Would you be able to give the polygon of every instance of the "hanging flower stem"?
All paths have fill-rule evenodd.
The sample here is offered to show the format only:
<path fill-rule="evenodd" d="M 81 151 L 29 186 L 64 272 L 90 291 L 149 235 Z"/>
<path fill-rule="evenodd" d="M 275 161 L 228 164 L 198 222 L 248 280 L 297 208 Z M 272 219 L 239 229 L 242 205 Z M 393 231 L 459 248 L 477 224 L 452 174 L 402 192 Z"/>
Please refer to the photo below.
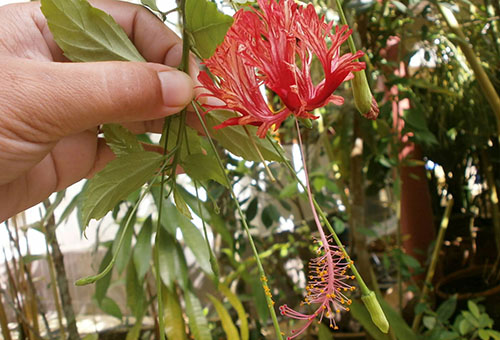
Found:
<path fill-rule="evenodd" d="M 342 4 L 340 0 L 334 0 L 336 1 L 336 5 L 338 10 L 341 21 L 343 25 L 348 25 L 348 23 L 342 7 Z M 357 51 L 352 35 L 351 34 L 348 38 L 348 43 L 351 53 L 355 54 Z"/>
<path fill-rule="evenodd" d="M 362 300 L 367 308 L 375 325 L 384 333 L 388 332 L 389 325 L 385 316 L 376 298 L 375 293 L 368 288 L 361 275 L 354 264 L 335 231 L 328 220 L 328 218 L 319 205 L 311 193 L 310 201 L 311 200 L 317 212 L 331 234 L 336 244 L 345 257 L 346 261 L 350 264 L 352 273 L 353 273 L 359 285 L 360 290 L 362 294 Z M 276 146 L 272 141 L 269 136 L 267 136 L 268 140 L 271 144 L 291 173 L 305 192 L 309 191 L 307 186 L 300 180 L 290 162 L 286 157 L 281 149 Z"/>
<path fill-rule="evenodd" d="M 256 247 L 249 229 L 245 215 L 242 210 L 235 194 L 232 188 L 230 180 L 224 170 L 224 166 L 211 137 L 205 122 L 202 117 L 199 109 L 193 100 L 192 105 L 202 126 L 204 132 L 216 157 L 218 163 L 221 170 L 224 174 L 225 179 L 231 195 L 236 206 L 237 211 L 239 215 L 250 244 L 258 269 L 261 282 L 265 293 L 267 304 L 273 323 L 277 340 L 283 340 L 283 339 L 276 313 L 274 309 L 274 302 L 267 281 L 267 277 L 266 275 Z"/>

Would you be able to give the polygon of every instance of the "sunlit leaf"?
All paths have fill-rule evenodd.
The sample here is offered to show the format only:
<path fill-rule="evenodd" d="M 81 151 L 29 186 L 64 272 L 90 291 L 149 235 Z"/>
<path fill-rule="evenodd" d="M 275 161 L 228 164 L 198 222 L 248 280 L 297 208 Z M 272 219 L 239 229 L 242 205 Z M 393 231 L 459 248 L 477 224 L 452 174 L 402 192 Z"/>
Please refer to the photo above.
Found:
<path fill-rule="evenodd" d="M 48 25 L 53 35 L 56 42 L 61 48 L 68 59 L 81 62 L 115 60 L 132 61 L 145 61 L 122 29 L 114 20 L 111 16 L 100 10 L 93 7 L 85 0 L 41 0 L 41 10 L 47 19 Z"/>
<path fill-rule="evenodd" d="M 178 211 L 184 216 L 186 217 L 190 220 L 192 220 L 192 216 L 188 207 L 182 196 L 179 192 L 175 186 L 173 192 L 174 201 Z"/>
<path fill-rule="evenodd" d="M 213 127 L 220 124 L 229 118 L 234 117 L 233 113 L 226 111 L 212 111 L 205 116 L 207 124 L 209 128 L 211 137 L 218 141 L 219 144 L 232 153 L 245 159 L 251 161 L 259 161 L 261 160 L 252 142 L 242 126 L 230 126 L 219 129 L 213 129 Z M 268 140 L 257 137 L 256 132 L 257 127 L 251 126 L 246 126 L 255 143 L 262 154 L 264 159 L 268 161 L 278 161 L 281 159 Z"/>
<path fill-rule="evenodd" d="M 163 296 L 164 300 L 164 314 L 165 332 L 168 339 L 183 340 L 187 340 L 185 329 L 185 325 L 183 315 L 178 296 L 175 289 L 170 289 L 166 287 L 162 287 Z"/>
<path fill-rule="evenodd" d="M 144 151 L 143 147 L 139 142 L 136 136 L 129 131 L 129 130 L 118 124 L 104 124 L 102 128 L 107 144 L 117 156 L 125 155 L 131 153 L 136 152 L 140 152 Z"/>
<path fill-rule="evenodd" d="M 184 299 L 186 307 L 185 309 L 189 320 L 189 326 L 192 334 L 195 340 L 211 340 L 212 338 L 208 324 L 207 320 L 203 312 L 201 304 L 199 300 L 196 296 L 190 289 L 184 290 Z"/>
<path fill-rule="evenodd" d="M 185 5 L 185 11 L 186 21 L 185 28 L 193 39 L 195 47 L 201 56 L 206 59 L 210 57 L 214 52 L 217 46 L 223 41 L 227 31 L 233 22 L 233 18 L 218 11 L 217 6 L 212 2 L 208 0 L 186 0 Z"/>
<path fill-rule="evenodd" d="M 88 222 L 92 219 L 99 219 L 105 216 L 110 210 L 114 208 L 119 201 L 125 198 L 131 193 L 139 188 L 157 172 L 163 158 L 160 154 L 144 151 L 129 154 L 119 157 L 107 164 L 105 168 L 91 179 L 87 188 L 84 194 L 82 212 L 84 225 L 88 225 Z"/>
<path fill-rule="evenodd" d="M 240 300 L 237 295 L 232 292 L 227 286 L 223 284 L 219 284 L 219 291 L 226 296 L 229 302 L 233 307 L 236 311 L 238 315 L 239 321 L 240 332 L 241 340 L 249 340 L 249 335 L 248 322 L 246 312 Z"/>
<path fill-rule="evenodd" d="M 207 293 L 208 298 L 210 299 L 214 306 L 221 321 L 224 331 L 226 335 L 226 339 L 237 340 L 241 340 L 237 329 L 227 310 L 225 308 L 222 303 L 213 296 Z"/>
<path fill-rule="evenodd" d="M 187 155 L 182 161 L 181 165 L 188 175 L 192 178 L 197 180 L 204 181 L 211 179 L 216 181 L 221 184 L 227 187 L 227 182 L 225 178 L 224 174 L 220 168 L 218 163 L 214 157 L 210 157 L 202 153 Z"/>

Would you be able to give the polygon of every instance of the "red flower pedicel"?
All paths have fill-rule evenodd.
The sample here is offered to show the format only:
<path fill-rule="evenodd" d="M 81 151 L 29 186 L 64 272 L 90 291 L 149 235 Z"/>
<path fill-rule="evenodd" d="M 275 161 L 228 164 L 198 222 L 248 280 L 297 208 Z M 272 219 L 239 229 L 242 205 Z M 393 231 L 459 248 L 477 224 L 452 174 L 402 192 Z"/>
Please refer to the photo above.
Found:
<path fill-rule="evenodd" d="M 343 98 L 332 94 L 341 83 L 353 77 L 352 72 L 364 69 L 364 62 L 355 62 L 364 52 L 340 54 L 340 47 L 352 32 L 345 26 L 332 32 L 333 23 L 326 24 L 323 17 L 319 19 L 312 4 L 305 7 L 299 6 L 292 0 L 258 0 L 260 10 L 239 10 L 234 17 L 234 23 L 228 32 L 224 41 L 216 50 L 213 56 L 205 61 L 206 66 L 218 80 L 218 85 L 214 84 L 206 72 L 200 72 L 199 79 L 203 86 L 211 92 L 203 94 L 199 97 L 214 97 L 224 101 L 219 105 L 204 105 L 208 110 L 221 109 L 236 111 L 239 115 L 224 122 L 215 128 L 220 128 L 231 125 L 245 125 L 250 124 L 260 126 L 257 133 L 262 139 L 271 127 L 277 128 L 291 114 L 301 118 L 317 118 L 309 112 L 332 102 L 338 105 L 343 104 Z M 272 112 L 260 91 L 263 84 L 280 96 L 284 106 L 279 112 Z M 315 86 L 311 78 L 310 68 L 314 55 L 321 62 L 325 78 Z"/>

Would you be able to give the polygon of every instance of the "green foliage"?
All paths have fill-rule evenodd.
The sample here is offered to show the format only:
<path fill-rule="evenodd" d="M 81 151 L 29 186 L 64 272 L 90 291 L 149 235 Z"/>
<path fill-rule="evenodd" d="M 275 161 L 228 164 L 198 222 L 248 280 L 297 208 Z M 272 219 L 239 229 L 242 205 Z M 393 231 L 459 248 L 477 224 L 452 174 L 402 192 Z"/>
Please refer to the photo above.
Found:
<path fill-rule="evenodd" d="M 54 39 L 64 52 L 64 54 L 69 60 L 82 62 L 114 60 L 133 61 L 145 61 L 119 25 L 115 22 L 111 16 L 100 10 L 93 7 L 85 0 L 43 0 L 41 3 L 41 9 L 46 18 Z"/>
<path fill-rule="evenodd" d="M 262 154 L 265 160 L 270 161 L 276 161 L 280 160 L 279 156 L 267 140 L 258 138 L 256 136 L 256 127 L 248 126 L 246 128 L 249 132 L 250 138 L 242 126 L 236 125 L 238 126 L 230 126 L 220 129 L 211 129 L 210 132 L 211 136 L 222 146 L 227 150 L 235 155 L 251 161 L 260 161 L 260 158 L 250 139 L 252 138 Z M 205 116 L 208 127 L 211 128 L 221 123 L 234 115 L 233 113 L 225 111 L 212 111 Z"/>
<path fill-rule="evenodd" d="M 106 167 L 91 179 L 84 195 L 82 211 L 83 217 L 83 224 L 87 226 L 91 219 L 99 219 L 105 216 L 109 211 L 115 207 L 117 203 L 139 188 L 146 182 L 156 173 L 157 173 L 163 159 L 162 155 L 152 152 L 144 151 L 131 153 L 117 158 L 106 165 Z"/>
<path fill-rule="evenodd" d="M 214 306 L 221 321 L 227 339 L 240 340 L 240 336 L 236 327 L 229 314 L 222 303 L 213 296 L 209 294 L 206 294 L 211 301 Z"/>
<path fill-rule="evenodd" d="M 183 288 L 187 285 L 188 276 L 187 272 L 187 268 L 182 250 L 179 249 L 174 237 L 170 233 L 161 228 L 157 236 L 159 239 L 158 244 L 161 246 L 155 251 L 158 251 L 159 271 L 160 276 L 164 285 L 170 289 L 173 289 L 175 282 L 179 282 Z"/>
<path fill-rule="evenodd" d="M 164 313 L 165 317 L 164 319 L 165 325 L 165 333 L 169 339 L 187 340 L 185 329 L 185 325 L 180 304 L 179 297 L 176 292 L 174 287 L 170 289 L 166 287 L 162 287 L 163 291 L 164 303 L 165 309 Z"/>
<path fill-rule="evenodd" d="M 133 260 L 137 274 L 138 280 L 142 281 L 150 267 L 150 263 L 152 255 L 152 243 L 151 243 L 153 228 L 152 222 L 152 218 L 150 215 L 144 222 L 140 231 L 137 237 L 137 241 L 133 251 Z"/>
<path fill-rule="evenodd" d="M 184 299 L 186 306 L 186 313 L 188 317 L 189 321 L 189 325 L 192 335 L 195 340 L 212 340 L 207 320 L 203 312 L 202 307 L 200 302 L 196 296 L 190 289 L 186 289 L 184 293 Z"/>
<path fill-rule="evenodd" d="M 500 339 L 500 332 L 493 330 L 493 321 L 485 311 L 483 306 L 476 303 L 472 300 L 467 300 L 467 310 L 461 310 L 454 320 L 449 320 L 454 313 L 457 305 L 457 297 L 453 296 L 439 306 L 435 312 L 430 309 L 425 310 L 426 315 L 423 319 L 423 323 L 426 329 L 424 335 L 431 340 L 463 340 L 476 339 L 487 340 L 491 339 L 495 340 Z"/>
<path fill-rule="evenodd" d="M 219 284 L 219 291 L 225 296 L 236 311 L 238 315 L 239 320 L 240 332 L 240 336 L 241 340 L 249 340 L 249 335 L 248 322 L 245 309 L 244 309 L 243 305 L 237 295 L 232 292 L 227 286 L 223 284 Z"/>
<path fill-rule="evenodd" d="M 207 59 L 213 54 L 216 48 L 224 39 L 226 33 L 233 21 L 233 18 L 218 11 L 216 4 L 208 0 L 186 0 L 185 7 L 185 28 L 193 40 L 194 46 L 202 58 Z"/>
<path fill-rule="evenodd" d="M 111 149 L 116 156 L 120 157 L 131 153 L 140 152 L 144 151 L 144 149 L 137 139 L 137 137 L 128 130 L 122 126 L 118 124 L 104 124 L 102 128 L 107 144 Z"/>

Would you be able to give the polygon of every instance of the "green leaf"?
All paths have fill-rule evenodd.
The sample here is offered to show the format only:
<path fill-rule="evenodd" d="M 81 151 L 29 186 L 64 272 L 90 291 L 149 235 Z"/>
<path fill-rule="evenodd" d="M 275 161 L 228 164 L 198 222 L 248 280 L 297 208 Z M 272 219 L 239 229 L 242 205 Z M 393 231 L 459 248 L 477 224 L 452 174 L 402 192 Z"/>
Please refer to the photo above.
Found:
<path fill-rule="evenodd" d="M 252 142 L 242 126 L 238 125 L 225 127 L 220 129 L 213 129 L 213 127 L 234 116 L 234 113 L 226 111 L 212 111 L 205 115 L 206 121 L 211 137 L 218 141 L 224 148 L 235 155 L 250 161 L 259 161 L 261 160 Z M 279 161 L 281 160 L 278 154 L 268 140 L 258 138 L 256 135 L 257 128 L 252 126 L 246 126 L 255 143 L 262 154 L 264 159 L 268 161 Z"/>
<path fill-rule="evenodd" d="M 247 272 L 243 272 L 242 276 L 246 282 L 250 284 L 252 292 L 252 298 L 259 318 L 262 323 L 266 322 L 269 318 L 269 311 L 265 294 L 263 289 L 262 284 L 258 275 L 252 275 Z"/>
<path fill-rule="evenodd" d="M 185 11 L 186 21 L 185 28 L 194 41 L 195 48 L 204 59 L 211 57 L 218 45 L 223 42 L 225 36 L 233 21 L 233 18 L 218 11 L 216 5 L 210 1 L 206 0 L 186 0 L 185 5 Z"/>
<path fill-rule="evenodd" d="M 274 205 L 269 205 L 264 208 L 262 212 L 261 217 L 263 223 L 266 227 L 267 228 L 271 227 L 273 223 L 278 221 L 280 217 L 280 213 Z"/>
<path fill-rule="evenodd" d="M 122 314 L 120 309 L 116 302 L 112 299 L 108 297 L 104 297 L 104 298 L 99 305 L 99 308 L 105 312 L 105 313 L 115 317 L 121 320 L 122 318 Z"/>
<path fill-rule="evenodd" d="M 478 318 L 480 317 L 480 313 L 479 308 L 475 302 L 471 300 L 467 300 L 469 301 L 467 302 L 469 311 L 471 312 L 474 317 Z"/>
<path fill-rule="evenodd" d="M 424 326 L 425 326 L 430 330 L 434 329 L 434 328 L 436 324 L 436 318 L 433 316 L 424 316 L 423 318 L 423 322 Z"/>
<path fill-rule="evenodd" d="M 169 288 L 173 287 L 175 280 L 180 280 L 184 287 L 187 278 L 187 268 L 181 257 L 182 252 L 179 252 L 174 237 L 168 232 L 162 228 L 161 228 L 157 237 L 159 237 L 159 246 L 157 250 L 158 251 L 159 267 L 160 276 L 164 284 Z"/>
<path fill-rule="evenodd" d="M 445 331 L 440 335 L 439 340 L 455 340 L 460 338 L 460 335 L 457 333 L 453 331 Z"/>
<path fill-rule="evenodd" d="M 56 42 L 63 51 L 65 56 L 72 61 L 86 62 L 91 61 L 121 60 L 128 61 L 145 61 L 119 25 L 115 22 L 111 16 L 100 10 L 93 7 L 85 0 L 41 0 L 41 10 L 47 19 L 48 25 L 53 35 Z"/>
<path fill-rule="evenodd" d="M 419 262 L 413 257 L 412 256 L 405 253 L 401 253 L 401 259 L 404 264 L 409 267 L 415 269 L 415 268 L 419 268 L 421 267 Z"/>
<path fill-rule="evenodd" d="M 158 9 L 156 2 L 156 0 L 141 0 L 141 4 L 142 4 L 148 7 L 154 11 L 158 12 L 162 12 Z"/>
<path fill-rule="evenodd" d="M 105 168 L 90 180 L 87 188 L 84 194 L 82 211 L 83 217 L 83 223 L 86 227 L 91 219 L 99 219 L 105 216 L 110 210 L 114 208 L 119 201 L 125 198 L 131 193 L 139 188 L 157 172 L 163 158 L 160 154 L 144 151 L 146 152 L 134 153 L 119 157 L 107 164 Z"/>
<path fill-rule="evenodd" d="M 150 268 L 150 264 L 152 253 L 152 243 L 151 241 L 153 228 L 152 221 L 152 216 L 150 215 L 145 221 L 137 237 L 137 242 L 134 248 L 133 256 L 133 260 L 136 268 L 137 274 L 139 281 L 142 281 L 145 275 Z"/>
<path fill-rule="evenodd" d="M 137 139 L 137 137 L 124 127 L 118 124 L 104 124 L 102 128 L 107 145 L 110 147 L 116 156 L 120 156 L 135 152 L 140 152 L 144 151 L 144 149 Z"/>
<path fill-rule="evenodd" d="M 227 286 L 223 284 L 219 284 L 219 291 L 226 296 L 229 302 L 237 312 L 240 323 L 240 332 L 241 340 L 249 340 L 249 335 L 248 322 L 246 312 L 243 305 L 237 295 L 234 294 Z"/>
<path fill-rule="evenodd" d="M 179 212 L 184 216 L 191 220 L 193 219 L 189 209 L 181 194 L 179 192 L 175 186 L 173 192 L 173 193 L 175 205 L 176 205 L 178 212 Z"/>
<path fill-rule="evenodd" d="M 191 290 L 192 289 L 187 289 L 184 293 L 185 308 L 188 318 L 189 322 L 189 326 L 194 340 L 212 340 L 207 320 L 203 312 L 201 304 L 199 300 L 196 296 Z"/>
<path fill-rule="evenodd" d="M 164 312 L 165 332 L 168 339 L 183 340 L 187 340 L 184 321 L 182 311 L 177 293 L 176 293 L 175 289 L 169 289 L 166 287 L 162 287 L 163 291 L 164 303 Z"/>
<path fill-rule="evenodd" d="M 133 261 L 130 261 L 127 268 L 126 279 L 126 289 L 127 305 L 137 319 L 141 318 L 144 313 L 144 308 L 145 300 L 144 291 L 142 283 L 144 281 L 139 281 L 135 267 Z"/>
<path fill-rule="evenodd" d="M 439 307 L 436 311 L 437 317 L 441 322 L 445 322 L 448 321 L 455 311 L 457 304 L 457 297 L 458 296 L 454 295 L 451 297 L 439 306 Z"/>
<path fill-rule="evenodd" d="M 182 160 L 190 154 L 195 154 L 203 152 L 201 145 L 202 137 L 198 135 L 198 132 L 192 128 L 186 125 L 179 126 L 181 120 L 179 116 L 174 116 L 176 117 L 169 118 L 168 129 L 168 139 L 167 150 L 173 150 L 177 147 L 178 137 L 178 133 L 182 128 L 184 131 L 184 140 L 181 144 L 181 148 L 180 155 Z M 162 145 L 165 142 L 161 141 Z"/>
<path fill-rule="evenodd" d="M 479 336 L 481 340 L 489 340 L 490 338 L 490 337 L 487 331 L 483 329 L 480 329 L 478 333 Z"/>
<path fill-rule="evenodd" d="M 143 328 L 143 318 L 141 317 L 140 319 L 136 319 L 136 320 L 133 327 L 127 332 L 126 339 L 124 340 L 138 340 L 140 336 L 142 328 Z"/>
<path fill-rule="evenodd" d="M 213 296 L 207 293 L 208 298 L 210 299 L 214 306 L 221 321 L 224 330 L 226 334 L 226 339 L 237 340 L 241 340 L 237 329 L 232 320 L 230 315 L 224 307 L 222 303 Z"/>
<path fill-rule="evenodd" d="M 332 333 L 326 325 L 322 323 L 320 323 L 318 329 L 318 340 L 333 340 Z"/>
<path fill-rule="evenodd" d="M 95 287 L 95 292 L 94 296 L 99 306 L 105 297 L 111 281 L 112 271 L 108 272 L 102 279 L 97 281 Z M 110 245 L 101 262 L 98 272 L 102 272 L 108 265 L 111 261 L 113 254 L 112 246 Z"/>
<path fill-rule="evenodd" d="M 183 240 L 192 252 L 196 259 L 197 263 L 204 272 L 210 275 L 213 275 L 209 259 L 210 257 L 209 252 L 206 246 L 206 242 L 200 230 L 187 218 L 179 213 L 175 207 L 171 204 L 166 204 L 165 209 L 165 215 L 167 218 L 161 221 L 180 228 L 183 235 Z M 167 226 L 167 230 L 171 230 L 171 226 Z"/>
<path fill-rule="evenodd" d="M 38 255 L 28 254 L 23 256 L 23 263 L 26 264 L 32 263 L 32 262 L 44 259 L 46 259 L 46 255 Z"/>
<path fill-rule="evenodd" d="M 129 261 L 131 253 L 131 246 L 134 229 L 136 218 L 136 213 L 131 217 L 129 225 L 126 225 L 131 213 L 133 212 L 133 207 L 130 207 L 120 223 L 120 227 L 115 239 L 113 243 L 113 253 L 116 254 L 115 267 L 120 275 L 127 265 Z M 118 249 L 120 239 L 122 234 L 124 234 L 123 241 L 120 249 Z"/>
<path fill-rule="evenodd" d="M 292 197 L 293 196 L 297 194 L 298 190 L 298 182 L 296 181 L 292 181 L 292 182 L 288 184 L 283 188 L 279 194 L 279 198 L 283 199 Z"/>
<path fill-rule="evenodd" d="M 255 197 L 249 203 L 245 213 L 248 223 L 249 222 L 256 216 L 258 208 L 258 199 L 259 198 Z"/>
<path fill-rule="evenodd" d="M 224 174 L 220 168 L 218 163 L 214 157 L 210 157 L 206 155 L 201 153 L 191 154 L 186 156 L 181 163 L 182 167 L 190 177 L 196 180 L 205 181 L 211 179 L 228 188 L 228 185 Z"/>
<path fill-rule="evenodd" d="M 352 300 L 352 303 L 350 307 L 351 312 L 353 317 L 360 322 L 363 327 L 368 334 L 375 340 L 391 340 L 389 334 L 385 334 L 381 332 L 378 328 L 373 322 L 369 313 L 363 304 L 358 300 Z"/>
<path fill-rule="evenodd" d="M 461 335 L 465 335 L 470 332 L 474 329 L 474 327 L 470 322 L 465 319 L 462 319 L 458 325 L 459 331 Z"/>
<path fill-rule="evenodd" d="M 408 325 L 398 312 L 385 301 L 381 296 L 377 294 L 377 298 L 386 316 L 391 328 L 394 332 L 397 339 L 412 340 L 418 340 L 417 336 Z M 353 300 L 351 307 L 352 315 L 359 321 L 371 336 L 377 340 L 382 339 L 391 339 L 388 334 L 383 334 L 373 323 L 367 311 L 360 301 Z"/>

